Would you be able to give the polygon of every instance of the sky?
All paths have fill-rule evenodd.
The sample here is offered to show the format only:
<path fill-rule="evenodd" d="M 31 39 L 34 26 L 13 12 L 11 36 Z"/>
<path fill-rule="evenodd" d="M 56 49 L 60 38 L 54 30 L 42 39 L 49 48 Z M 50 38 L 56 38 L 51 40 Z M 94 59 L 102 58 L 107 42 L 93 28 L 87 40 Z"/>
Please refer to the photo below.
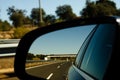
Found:
<path fill-rule="evenodd" d="M 9 22 L 9 16 L 7 15 L 7 11 L 5 11 L 9 8 L 7 7 L 15 6 L 15 8 L 19 9 L 23 9 L 24 11 L 24 9 L 28 12 L 25 14 L 29 16 L 31 12 L 32 8 L 37 8 L 39 7 L 38 0 L 0 0 L 0 20 L 1 18 L 4 22 L 4 20 L 8 20 Z M 87 0 L 41 0 L 41 5 L 44 10 L 45 10 L 46 14 L 51 14 L 55 15 L 56 7 L 67 4 L 70 5 L 71 5 L 72 8 L 74 13 L 79 16 L 80 15 L 80 11 L 83 10 L 81 9 L 85 7 L 85 1 Z M 117 8 L 120 8 L 120 4 L 119 0 L 114 0 L 112 1 L 116 2 Z M 90 1 L 94 1 L 96 0 L 92 0 Z"/>
<path fill-rule="evenodd" d="M 29 50 L 29 53 L 36 54 L 77 54 L 81 46 L 88 35 L 95 26 L 96 25 L 91 25 L 87 26 L 81 26 L 83 27 L 77 26 L 73 28 L 70 28 L 57 31 L 46 34 L 37 38 L 32 44 Z"/>

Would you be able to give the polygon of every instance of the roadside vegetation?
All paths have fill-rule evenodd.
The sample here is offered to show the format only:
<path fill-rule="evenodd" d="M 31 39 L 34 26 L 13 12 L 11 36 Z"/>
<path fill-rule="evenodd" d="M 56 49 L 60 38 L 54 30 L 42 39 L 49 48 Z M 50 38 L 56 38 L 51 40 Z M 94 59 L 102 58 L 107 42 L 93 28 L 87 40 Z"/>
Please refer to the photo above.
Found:
<path fill-rule="evenodd" d="M 20 9 L 16 9 L 15 6 L 12 6 L 10 7 L 6 10 L 9 16 L 10 21 L 12 22 L 11 25 L 8 21 L 4 21 L 0 20 L 0 35 L 2 32 L 6 32 L 7 35 L 7 32 L 11 31 L 12 32 L 11 37 L 8 38 L 20 38 L 28 32 L 39 27 L 43 27 L 44 26 L 49 25 L 60 22 L 74 19 L 79 18 L 84 18 L 100 16 L 120 16 L 120 9 L 117 8 L 115 3 L 113 2 L 115 1 L 109 0 L 98 0 L 94 1 L 86 0 L 86 5 L 82 10 L 81 12 L 80 10 L 80 15 L 78 16 L 74 13 L 72 8 L 71 6 L 66 4 L 66 5 L 59 6 L 57 7 L 55 12 L 56 14 L 56 16 L 52 14 L 47 14 L 44 10 L 43 8 L 39 9 L 40 8 L 35 8 L 31 9 L 31 13 L 30 15 L 26 15 L 27 11 L 25 10 Z M 39 13 L 40 10 L 42 11 L 42 22 L 40 22 L 41 17 Z M 7 38 L 5 37 L 0 37 L 1 38 Z M 0 36 L 2 36 L 1 34 Z"/>

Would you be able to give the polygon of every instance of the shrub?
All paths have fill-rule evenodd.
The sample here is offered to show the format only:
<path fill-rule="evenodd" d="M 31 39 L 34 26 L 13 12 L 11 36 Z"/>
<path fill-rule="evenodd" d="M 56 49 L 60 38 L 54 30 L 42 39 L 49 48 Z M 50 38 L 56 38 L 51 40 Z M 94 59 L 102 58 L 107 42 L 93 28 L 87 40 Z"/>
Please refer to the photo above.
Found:
<path fill-rule="evenodd" d="M 22 38 L 25 34 L 32 30 L 32 28 L 20 27 L 16 28 L 15 28 L 13 36 L 15 36 L 12 38 L 18 39 Z"/>

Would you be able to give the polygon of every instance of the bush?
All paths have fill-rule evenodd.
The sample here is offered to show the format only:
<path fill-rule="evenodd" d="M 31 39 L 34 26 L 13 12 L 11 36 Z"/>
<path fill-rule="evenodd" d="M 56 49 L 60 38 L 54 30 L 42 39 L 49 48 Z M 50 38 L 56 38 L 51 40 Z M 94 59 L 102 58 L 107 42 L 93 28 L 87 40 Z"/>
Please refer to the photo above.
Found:
<path fill-rule="evenodd" d="M 12 28 L 10 24 L 6 21 L 2 22 L 4 21 L 0 21 L 0 31 L 8 31 Z"/>
<path fill-rule="evenodd" d="M 22 38 L 25 34 L 32 30 L 32 28 L 20 27 L 16 28 L 15 28 L 13 36 L 15 36 L 12 38 L 18 39 Z"/>

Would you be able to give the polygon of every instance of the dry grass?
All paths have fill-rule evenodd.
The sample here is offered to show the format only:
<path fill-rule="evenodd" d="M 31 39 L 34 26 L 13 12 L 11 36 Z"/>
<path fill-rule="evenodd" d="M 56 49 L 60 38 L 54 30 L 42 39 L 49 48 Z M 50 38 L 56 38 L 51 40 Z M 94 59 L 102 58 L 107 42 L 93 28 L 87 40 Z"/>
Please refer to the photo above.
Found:
<path fill-rule="evenodd" d="M 13 68 L 14 64 L 14 57 L 11 57 L 7 58 L 0 58 L 0 69 Z"/>

